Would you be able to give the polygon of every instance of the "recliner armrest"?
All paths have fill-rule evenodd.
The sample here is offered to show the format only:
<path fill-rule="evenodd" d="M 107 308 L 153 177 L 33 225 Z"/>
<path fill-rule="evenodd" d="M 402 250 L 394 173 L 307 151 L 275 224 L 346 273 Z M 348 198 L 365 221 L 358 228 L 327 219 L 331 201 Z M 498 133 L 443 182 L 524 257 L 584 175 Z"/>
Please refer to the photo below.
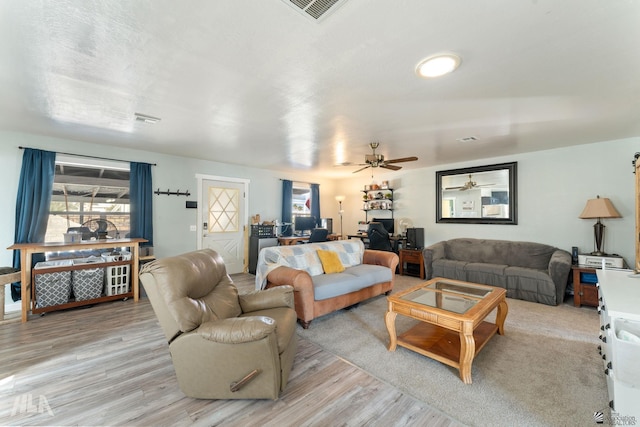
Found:
<path fill-rule="evenodd" d="M 248 313 L 260 310 L 282 307 L 294 308 L 293 286 L 285 285 L 263 290 L 259 290 L 244 294 L 239 295 L 239 301 L 243 313 Z"/>
<path fill-rule="evenodd" d="M 203 324 L 197 329 L 197 333 L 203 338 L 210 341 L 228 344 L 236 344 L 257 341 L 262 339 L 269 335 L 275 333 L 276 325 L 274 320 L 265 316 L 250 316 L 252 317 L 231 318 L 220 320 L 207 322 Z"/>

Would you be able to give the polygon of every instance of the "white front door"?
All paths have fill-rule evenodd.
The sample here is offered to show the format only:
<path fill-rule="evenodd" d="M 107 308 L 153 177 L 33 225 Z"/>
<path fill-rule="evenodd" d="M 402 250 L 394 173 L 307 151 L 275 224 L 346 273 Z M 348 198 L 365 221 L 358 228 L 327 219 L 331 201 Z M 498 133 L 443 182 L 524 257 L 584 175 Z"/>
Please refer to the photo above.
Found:
<path fill-rule="evenodd" d="M 248 185 L 248 181 L 219 177 L 199 177 L 201 181 L 198 208 L 198 217 L 200 221 L 198 228 L 201 238 L 199 247 L 213 249 L 221 255 L 225 263 L 227 273 L 232 274 L 245 272 L 245 229 L 247 225 L 246 208 Z"/>

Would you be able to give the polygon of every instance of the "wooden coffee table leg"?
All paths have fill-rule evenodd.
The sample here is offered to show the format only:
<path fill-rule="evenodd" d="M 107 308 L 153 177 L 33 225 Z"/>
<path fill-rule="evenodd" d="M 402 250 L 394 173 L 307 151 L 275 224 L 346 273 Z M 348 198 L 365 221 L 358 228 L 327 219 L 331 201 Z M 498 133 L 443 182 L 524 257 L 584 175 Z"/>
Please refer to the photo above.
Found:
<path fill-rule="evenodd" d="M 389 351 L 395 351 L 397 346 L 397 335 L 396 331 L 395 322 L 397 315 L 398 314 L 392 311 L 388 311 L 385 316 L 385 323 L 389 334 L 390 342 L 388 348 Z"/>
<path fill-rule="evenodd" d="M 473 360 L 475 353 L 475 341 L 473 335 L 473 330 L 472 325 L 464 325 L 463 329 L 460 333 L 460 356 L 459 367 L 460 377 L 465 384 L 472 384 L 471 369 Z"/>
<path fill-rule="evenodd" d="M 504 335 L 504 325 L 508 311 L 508 306 L 505 300 L 502 300 L 498 305 L 496 316 L 496 324 L 498 327 L 498 334 Z"/>

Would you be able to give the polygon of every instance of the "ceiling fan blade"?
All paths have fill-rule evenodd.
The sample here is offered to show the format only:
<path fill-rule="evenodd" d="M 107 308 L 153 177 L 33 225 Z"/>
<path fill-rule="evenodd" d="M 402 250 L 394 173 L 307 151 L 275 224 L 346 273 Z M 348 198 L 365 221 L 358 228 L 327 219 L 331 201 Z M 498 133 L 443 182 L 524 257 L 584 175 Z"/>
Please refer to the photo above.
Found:
<path fill-rule="evenodd" d="M 396 171 L 402 168 L 403 167 L 393 165 L 381 164 L 380 167 L 387 169 L 393 170 Z"/>
<path fill-rule="evenodd" d="M 443 189 L 445 190 L 452 190 L 464 188 L 464 186 L 457 186 L 455 187 L 447 187 Z"/>
<path fill-rule="evenodd" d="M 417 161 L 418 159 L 417 157 L 413 156 L 410 157 L 400 158 L 388 160 L 385 161 L 385 163 L 395 163 L 413 161 Z"/>
<path fill-rule="evenodd" d="M 370 165 L 368 165 L 364 167 L 353 172 L 354 173 L 356 173 L 368 168 L 372 166 Z"/>

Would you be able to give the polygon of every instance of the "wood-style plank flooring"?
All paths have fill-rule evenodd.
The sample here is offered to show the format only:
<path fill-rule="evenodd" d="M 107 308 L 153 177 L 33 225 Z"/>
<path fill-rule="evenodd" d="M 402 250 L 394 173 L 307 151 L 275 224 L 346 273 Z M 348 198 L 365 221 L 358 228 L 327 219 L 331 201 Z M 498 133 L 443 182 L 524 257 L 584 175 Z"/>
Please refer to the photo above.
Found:
<path fill-rule="evenodd" d="M 31 317 L 28 323 L 12 323 L 0 325 L 0 425 L 53 425 L 218 426 L 401 426 L 405 425 L 456 426 L 460 424 L 438 412 L 305 339 L 301 339 L 293 370 L 287 387 L 278 400 L 201 400 L 185 397 L 178 388 L 167 345 L 148 300 L 144 298 L 136 303 L 131 300 L 111 302 Z M 253 289 L 253 275 L 233 275 L 241 292 Z"/>

